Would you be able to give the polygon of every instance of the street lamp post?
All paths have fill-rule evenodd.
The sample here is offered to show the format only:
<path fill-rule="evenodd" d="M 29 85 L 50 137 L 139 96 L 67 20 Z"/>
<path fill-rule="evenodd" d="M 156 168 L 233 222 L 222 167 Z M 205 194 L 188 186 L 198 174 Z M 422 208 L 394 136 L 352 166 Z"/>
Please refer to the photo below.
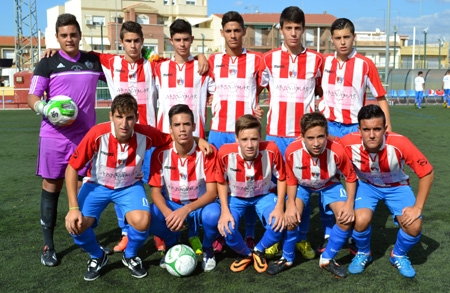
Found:
<path fill-rule="evenodd" d="M 441 67 L 441 48 L 443 45 L 443 39 L 442 41 L 439 37 L 438 42 L 438 69 L 442 68 Z"/>
<path fill-rule="evenodd" d="M 103 22 L 100 23 L 101 40 L 101 51 L 103 54 L 104 50 L 103 37 Z"/>
<path fill-rule="evenodd" d="M 428 28 L 427 28 L 423 30 L 424 34 L 424 50 L 423 65 L 424 70 L 426 67 L 426 46 L 427 34 Z"/>
<path fill-rule="evenodd" d="M 393 69 L 397 68 L 396 67 L 396 42 L 397 28 L 398 27 L 394 26 L 394 49 L 393 56 L 394 54 L 393 59 Z"/>

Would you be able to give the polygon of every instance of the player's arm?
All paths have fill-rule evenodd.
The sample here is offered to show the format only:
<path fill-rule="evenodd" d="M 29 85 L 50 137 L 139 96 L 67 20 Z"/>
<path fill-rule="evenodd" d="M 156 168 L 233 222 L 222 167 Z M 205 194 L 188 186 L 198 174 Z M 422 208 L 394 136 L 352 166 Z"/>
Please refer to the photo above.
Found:
<path fill-rule="evenodd" d="M 222 236 L 226 237 L 227 234 L 231 234 L 231 232 L 229 228 L 230 225 L 233 230 L 235 228 L 235 224 L 234 219 L 230 211 L 228 204 L 228 186 L 226 181 L 222 183 L 218 182 L 217 185 L 217 189 L 219 197 L 221 208 L 221 214 L 218 223 L 218 228 L 219 232 Z"/>
<path fill-rule="evenodd" d="M 390 117 L 389 105 L 384 95 L 383 97 L 377 98 L 378 104 L 384 113 L 386 118 L 387 129 L 388 133 L 392 131 L 392 127 Z"/>
<path fill-rule="evenodd" d="M 207 156 L 213 153 L 214 151 L 213 146 L 206 141 L 205 139 L 198 137 L 194 137 L 194 139 L 196 142 L 196 143 L 202 152 Z"/>
<path fill-rule="evenodd" d="M 354 182 L 346 182 L 346 185 L 347 199 L 345 203 L 342 208 L 338 211 L 337 217 L 336 217 L 338 222 L 342 224 L 347 224 L 351 223 L 355 220 L 354 209 L 354 201 L 356 192 L 356 188 L 357 184 L 355 180 Z"/>
<path fill-rule="evenodd" d="M 284 216 L 284 204 L 286 193 L 286 180 L 277 180 L 277 202 L 275 207 L 274 210 L 270 213 L 269 218 L 269 222 L 275 232 L 280 231 L 280 232 L 284 229 L 285 225 Z"/>
<path fill-rule="evenodd" d="M 65 221 L 67 231 L 72 234 L 77 235 L 82 232 L 82 214 L 79 208 L 77 197 L 78 183 L 78 174 L 77 170 L 73 168 L 69 163 L 65 173 L 65 181 L 67 193 L 68 197 L 69 211 L 66 216 Z"/>
<path fill-rule="evenodd" d="M 285 218 L 285 222 L 286 226 L 294 226 L 298 225 L 301 221 L 301 215 L 303 210 L 303 206 L 302 205 L 301 210 L 296 204 L 296 199 L 297 185 L 287 185 L 287 198 L 286 203 Z"/>
<path fill-rule="evenodd" d="M 410 207 L 405 207 L 402 211 L 401 223 L 404 227 L 411 225 L 414 221 L 418 219 L 422 213 L 424 206 L 429 194 L 434 177 L 434 171 L 431 172 L 419 179 L 418 189 L 416 199 L 414 206 Z"/>
<path fill-rule="evenodd" d="M 198 73 L 201 75 L 206 74 L 209 70 L 209 66 L 207 58 L 203 54 L 199 54 L 195 57 L 198 61 Z"/>
<path fill-rule="evenodd" d="M 44 115 L 44 108 L 46 104 L 46 102 L 40 99 L 42 98 L 34 94 L 29 94 L 28 96 L 27 103 L 28 101 L 28 106 L 38 114 L 43 115 Z"/>

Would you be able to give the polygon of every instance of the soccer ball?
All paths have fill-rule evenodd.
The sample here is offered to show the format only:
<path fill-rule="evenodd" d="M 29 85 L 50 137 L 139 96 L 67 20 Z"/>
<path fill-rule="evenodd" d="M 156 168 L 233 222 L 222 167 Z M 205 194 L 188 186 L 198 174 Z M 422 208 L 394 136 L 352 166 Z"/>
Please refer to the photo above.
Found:
<path fill-rule="evenodd" d="M 179 244 L 174 246 L 168 250 L 165 256 L 165 262 L 166 270 L 172 275 L 178 277 L 182 277 L 190 275 L 195 269 L 197 265 L 197 258 L 195 253 L 192 248 L 183 244 Z"/>
<path fill-rule="evenodd" d="M 59 95 L 52 98 L 47 104 L 44 109 L 44 112 L 47 118 L 53 125 L 62 127 L 71 125 L 77 117 L 78 113 L 78 107 L 70 97 L 62 95 Z"/>

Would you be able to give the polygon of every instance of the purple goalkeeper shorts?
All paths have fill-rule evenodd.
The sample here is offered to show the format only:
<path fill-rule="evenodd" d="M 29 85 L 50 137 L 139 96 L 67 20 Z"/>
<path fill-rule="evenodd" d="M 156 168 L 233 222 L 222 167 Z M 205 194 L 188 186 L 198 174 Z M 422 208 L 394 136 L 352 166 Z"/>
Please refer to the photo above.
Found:
<path fill-rule="evenodd" d="M 83 136 L 79 136 L 70 140 L 65 138 L 39 137 L 39 149 L 38 153 L 36 174 L 47 179 L 60 179 L 65 177 L 65 171 L 69 160 Z M 77 172 L 81 176 L 85 176 L 87 171 L 87 166 Z"/>

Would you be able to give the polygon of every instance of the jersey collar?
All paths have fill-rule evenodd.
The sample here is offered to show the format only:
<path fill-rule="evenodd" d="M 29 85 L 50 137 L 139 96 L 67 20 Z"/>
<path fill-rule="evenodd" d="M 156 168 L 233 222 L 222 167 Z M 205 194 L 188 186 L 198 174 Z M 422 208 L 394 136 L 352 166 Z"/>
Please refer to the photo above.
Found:
<path fill-rule="evenodd" d="M 288 50 L 288 49 L 285 45 L 283 41 L 281 48 L 282 51 L 287 53 L 291 54 Z M 307 49 L 306 47 L 303 47 L 304 50 L 297 55 L 299 55 L 305 53 Z"/>
<path fill-rule="evenodd" d="M 195 58 L 191 55 L 189 55 L 187 63 L 188 62 L 195 60 L 193 59 Z M 171 61 L 177 62 L 175 61 L 175 57 L 174 55 L 171 59 Z"/>

